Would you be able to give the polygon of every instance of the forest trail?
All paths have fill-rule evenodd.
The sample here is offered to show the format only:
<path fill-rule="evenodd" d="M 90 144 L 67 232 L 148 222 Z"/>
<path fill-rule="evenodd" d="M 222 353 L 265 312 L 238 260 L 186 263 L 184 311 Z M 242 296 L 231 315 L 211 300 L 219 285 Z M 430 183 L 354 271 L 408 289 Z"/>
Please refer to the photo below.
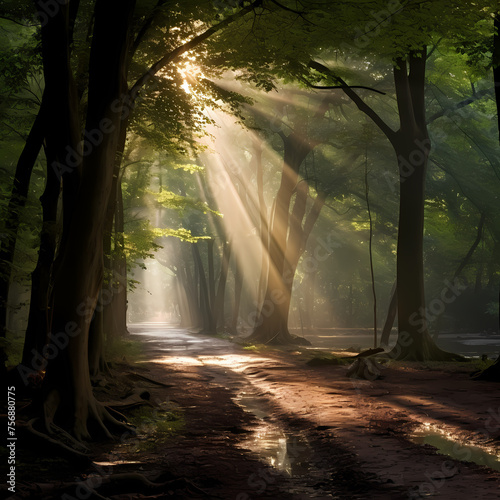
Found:
<path fill-rule="evenodd" d="M 409 366 L 394 368 L 381 366 L 382 380 L 354 381 L 345 376 L 346 366 L 309 367 L 292 352 L 274 350 L 263 353 L 252 352 L 225 340 L 191 333 L 159 324 L 142 324 L 129 327 L 133 338 L 143 341 L 147 361 L 139 364 L 149 370 L 148 376 L 174 386 L 166 390 L 168 397 L 182 408 L 186 421 L 186 432 L 168 444 L 163 457 L 177 476 L 183 474 L 215 498 L 245 500 L 261 498 L 303 499 L 312 498 L 379 499 L 419 498 L 428 497 L 448 499 L 490 499 L 500 497 L 500 464 L 491 454 L 476 458 L 491 467 L 455 460 L 435 452 L 435 448 L 412 443 L 408 436 L 414 434 L 414 440 L 432 439 L 455 448 L 455 454 L 462 459 L 482 450 L 466 448 L 464 443 L 478 445 L 497 455 L 500 424 L 500 395 L 497 384 L 471 381 L 465 372 L 418 370 Z"/>

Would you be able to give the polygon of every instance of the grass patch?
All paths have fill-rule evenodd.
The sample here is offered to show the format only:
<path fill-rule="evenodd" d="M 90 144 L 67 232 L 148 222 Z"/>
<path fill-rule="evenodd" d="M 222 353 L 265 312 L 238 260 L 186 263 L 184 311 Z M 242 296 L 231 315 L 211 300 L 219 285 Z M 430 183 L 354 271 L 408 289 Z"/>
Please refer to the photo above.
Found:
<path fill-rule="evenodd" d="M 144 406 L 134 410 L 127 416 L 129 423 L 133 424 L 136 428 L 137 436 L 141 439 L 134 443 L 137 451 L 145 451 L 154 449 L 158 444 L 162 444 L 172 437 L 180 433 L 185 427 L 185 420 L 182 411 L 175 405 L 169 402 L 160 404 L 160 408 L 153 408 L 148 406 Z"/>
<path fill-rule="evenodd" d="M 494 359 L 488 359 L 484 360 L 480 358 L 476 359 L 473 359 L 473 366 L 476 370 L 480 370 L 482 371 L 488 368 L 494 364 L 495 364 L 496 360 Z"/>
<path fill-rule="evenodd" d="M 346 358 L 333 354 L 325 352 L 320 353 L 322 354 L 317 354 L 312 358 L 305 362 L 307 365 L 312 366 L 338 365 L 342 366 L 351 364 L 353 361 L 352 359 Z"/>
<path fill-rule="evenodd" d="M 273 349 L 277 350 L 280 346 L 264 344 L 260 344 L 260 343 L 255 344 L 250 342 L 246 342 L 245 340 L 234 338 L 232 342 L 240 346 L 245 350 L 254 352 L 258 352 L 266 350 L 273 350 Z"/>
<path fill-rule="evenodd" d="M 119 338 L 117 339 L 108 339 L 106 345 L 106 359 L 111 362 L 125 362 L 129 363 L 142 360 L 144 359 L 143 345 L 140 341 L 132 340 L 125 338 Z"/>
<path fill-rule="evenodd" d="M 251 345 L 253 344 L 243 346 L 243 347 L 244 350 L 257 352 L 259 351 L 259 347 L 257 345 Z"/>
<path fill-rule="evenodd" d="M 220 331 L 219 331 L 213 336 L 216 338 L 223 340 L 231 341 L 234 339 L 234 335 L 232 335 L 226 332 Z"/>

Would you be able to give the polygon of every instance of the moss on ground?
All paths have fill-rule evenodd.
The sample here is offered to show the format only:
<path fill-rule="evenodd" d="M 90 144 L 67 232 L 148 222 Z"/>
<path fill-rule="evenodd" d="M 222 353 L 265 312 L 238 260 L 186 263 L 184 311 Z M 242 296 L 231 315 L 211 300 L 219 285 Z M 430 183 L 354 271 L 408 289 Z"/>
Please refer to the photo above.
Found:
<path fill-rule="evenodd" d="M 171 438 L 181 432 L 185 427 L 185 421 L 183 413 L 181 409 L 173 403 L 169 402 L 161 403 L 159 408 L 147 406 L 143 406 L 132 411 L 127 415 L 129 423 L 135 426 L 138 439 L 132 440 L 132 444 L 137 451 L 146 451 L 155 449 L 157 445 L 163 444 Z"/>

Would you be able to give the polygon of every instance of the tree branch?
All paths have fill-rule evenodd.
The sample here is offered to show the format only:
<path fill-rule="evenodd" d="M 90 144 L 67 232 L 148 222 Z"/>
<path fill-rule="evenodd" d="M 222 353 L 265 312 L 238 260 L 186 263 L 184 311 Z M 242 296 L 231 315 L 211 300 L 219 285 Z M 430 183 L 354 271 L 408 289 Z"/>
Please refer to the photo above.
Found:
<path fill-rule="evenodd" d="M 491 95 L 493 89 L 484 89 L 465 99 L 459 102 L 450 108 L 446 109 L 443 108 L 441 111 L 437 112 L 430 117 L 427 121 L 428 125 L 443 116 L 445 116 L 451 112 L 455 111 L 464 107 L 478 100 L 487 95 Z"/>
<path fill-rule="evenodd" d="M 276 0 L 269 0 L 273 3 L 282 9 L 286 11 L 294 13 L 302 16 L 304 13 L 304 11 L 298 11 L 286 6 L 282 4 Z"/>
<path fill-rule="evenodd" d="M 129 57 L 132 58 L 153 22 L 157 13 L 161 7 L 165 4 L 166 0 L 158 0 L 155 6 L 146 19 L 144 23 L 138 33 L 131 47 Z"/>
<path fill-rule="evenodd" d="M 150 67 L 148 71 L 142 75 L 130 89 L 129 95 L 134 101 L 138 93 L 151 78 L 163 68 L 183 54 L 187 52 L 203 42 L 214 34 L 220 31 L 235 21 L 241 18 L 262 4 L 264 0 L 255 0 L 251 4 L 234 14 L 229 16 L 219 23 L 211 27 L 184 44 L 179 46 L 164 56 Z"/>
<path fill-rule="evenodd" d="M 315 89 L 326 90 L 340 89 L 344 89 L 347 87 L 343 85 L 333 86 L 324 86 L 314 85 L 310 83 L 306 80 L 302 80 L 308 85 L 308 87 Z M 348 85 L 347 88 L 354 89 L 363 89 L 372 91 L 378 93 L 382 95 L 386 95 L 386 93 L 382 91 L 380 91 L 374 88 L 365 86 Z"/>
<path fill-rule="evenodd" d="M 308 64 L 310 68 L 330 77 L 339 82 L 342 89 L 347 96 L 355 103 L 359 110 L 366 114 L 378 127 L 386 136 L 392 144 L 395 142 L 397 133 L 390 127 L 387 124 L 374 109 L 369 106 L 348 84 L 341 78 L 333 74 L 331 70 L 317 61 L 311 60 Z"/>

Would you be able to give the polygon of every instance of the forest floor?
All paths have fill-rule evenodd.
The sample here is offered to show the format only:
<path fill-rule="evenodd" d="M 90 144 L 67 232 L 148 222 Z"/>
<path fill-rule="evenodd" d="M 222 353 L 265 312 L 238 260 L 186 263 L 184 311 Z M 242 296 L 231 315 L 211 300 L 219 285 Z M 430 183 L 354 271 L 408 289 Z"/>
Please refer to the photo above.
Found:
<path fill-rule="evenodd" d="M 125 364 L 114 366 L 122 378 L 132 379 L 151 406 L 136 413 L 137 437 L 126 436 L 114 444 L 104 443 L 98 447 L 84 475 L 71 475 L 73 484 L 65 488 L 67 498 L 125 498 L 224 499 L 240 500 L 261 499 L 400 499 L 429 497 L 447 499 L 488 499 L 500 497 L 500 393 L 498 383 L 472 381 L 468 375 L 472 368 L 464 364 L 430 365 L 391 363 L 380 365 L 381 378 L 376 380 L 353 380 L 346 377 L 347 365 L 308 366 L 304 351 L 268 349 L 255 352 L 225 340 L 190 333 L 178 329 L 146 325 L 130 329 L 133 337 L 144 345 L 144 359 L 129 366 Z M 61 491 L 37 496 L 33 487 L 56 479 L 48 466 L 23 471 L 20 463 L 18 470 L 18 498 L 61 498 Z M 163 486 L 145 485 L 133 486 L 135 472 Z M 474 460 L 478 463 L 460 461 L 438 453 L 434 445 L 463 460 Z M 58 480 L 68 481 L 68 469 L 58 466 Z M 91 496 L 84 484 L 104 484 Z M 98 388 L 97 396 L 105 400 L 110 395 Z M 172 423 L 172 431 L 162 424 L 162 420 Z M 123 403 L 138 401 L 132 394 Z"/>

